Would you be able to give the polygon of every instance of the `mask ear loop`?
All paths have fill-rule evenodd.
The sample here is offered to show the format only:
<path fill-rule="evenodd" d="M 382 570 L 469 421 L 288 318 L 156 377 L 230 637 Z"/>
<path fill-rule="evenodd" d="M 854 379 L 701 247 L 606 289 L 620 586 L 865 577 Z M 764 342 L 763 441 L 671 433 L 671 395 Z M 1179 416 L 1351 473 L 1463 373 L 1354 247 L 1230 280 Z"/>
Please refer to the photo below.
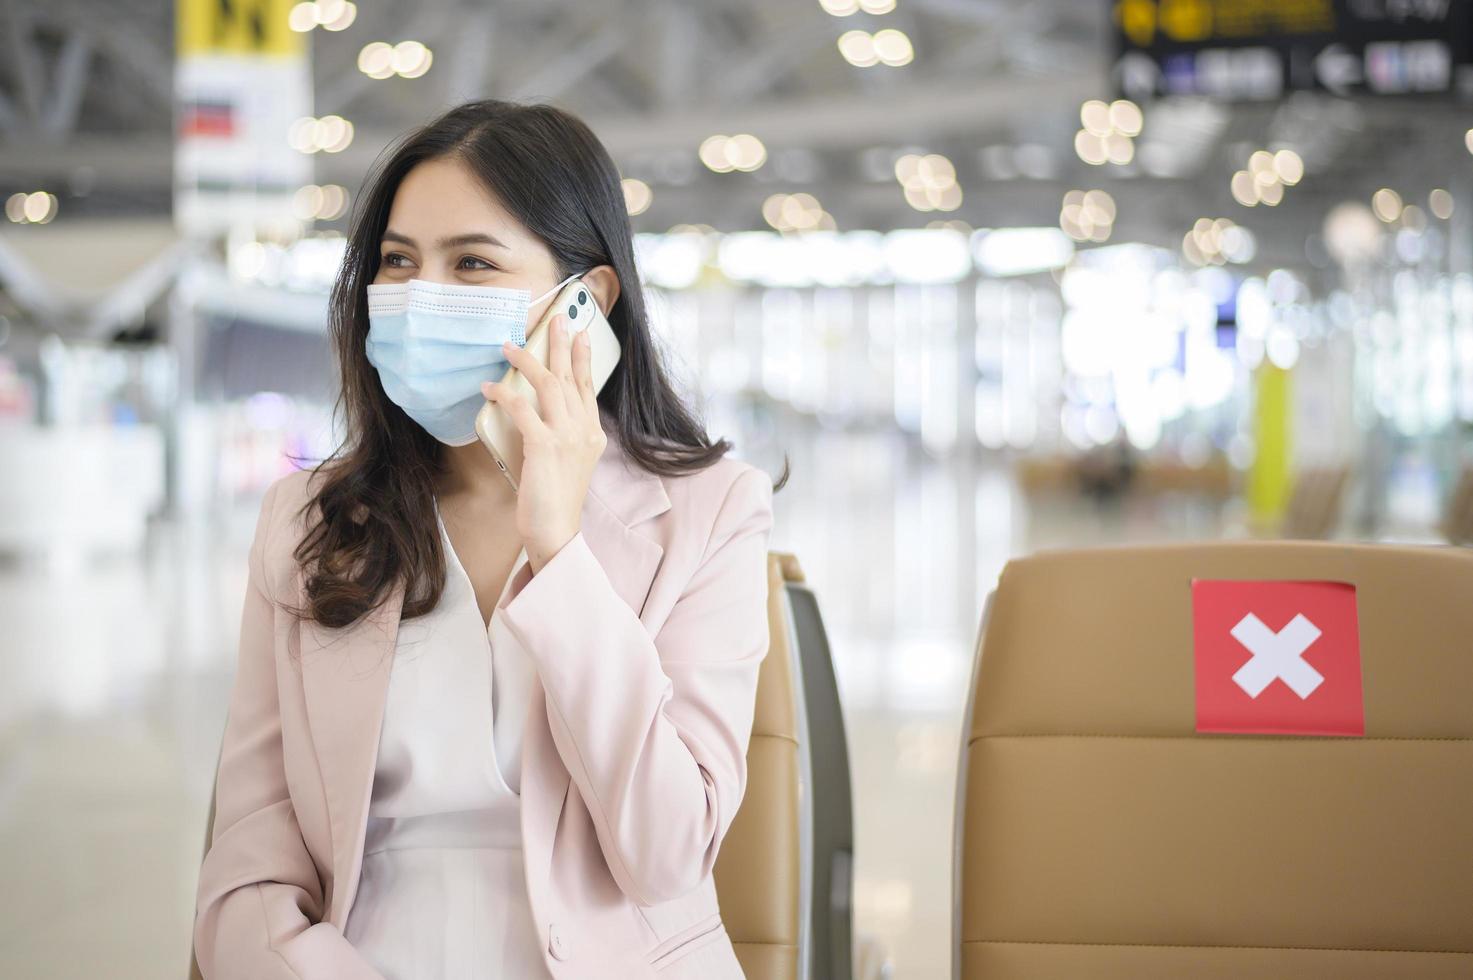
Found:
<path fill-rule="evenodd" d="M 569 276 L 538 297 L 530 301 L 529 306 L 534 306 L 541 302 L 548 297 L 556 293 L 569 283 L 579 278 L 580 273 Z"/>

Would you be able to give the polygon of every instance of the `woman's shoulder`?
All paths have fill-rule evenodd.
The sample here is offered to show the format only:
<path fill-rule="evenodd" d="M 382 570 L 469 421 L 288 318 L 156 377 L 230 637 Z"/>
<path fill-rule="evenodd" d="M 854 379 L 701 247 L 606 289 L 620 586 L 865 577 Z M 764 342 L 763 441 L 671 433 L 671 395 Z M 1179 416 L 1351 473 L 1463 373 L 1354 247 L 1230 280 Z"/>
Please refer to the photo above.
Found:
<path fill-rule="evenodd" d="M 261 536 L 262 558 L 271 595 L 280 596 L 293 580 L 296 548 L 305 534 L 308 505 L 323 486 L 327 463 L 316 467 L 294 470 L 276 478 L 268 486 L 262 499 L 259 532 Z"/>
<path fill-rule="evenodd" d="M 773 488 L 771 476 L 750 462 L 728 455 L 705 467 L 682 475 L 662 477 L 671 505 L 670 513 L 688 520 L 700 514 L 699 523 L 710 526 L 715 533 L 722 523 L 739 524 L 755 516 L 771 517 Z"/>
<path fill-rule="evenodd" d="M 328 471 L 326 464 L 306 469 L 296 469 L 277 478 L 268 485 L 262 507 L 268 510 L 273 529 L 279 529 L 300 521 L 301 513 L 306 505 L 320 490 Z"/>

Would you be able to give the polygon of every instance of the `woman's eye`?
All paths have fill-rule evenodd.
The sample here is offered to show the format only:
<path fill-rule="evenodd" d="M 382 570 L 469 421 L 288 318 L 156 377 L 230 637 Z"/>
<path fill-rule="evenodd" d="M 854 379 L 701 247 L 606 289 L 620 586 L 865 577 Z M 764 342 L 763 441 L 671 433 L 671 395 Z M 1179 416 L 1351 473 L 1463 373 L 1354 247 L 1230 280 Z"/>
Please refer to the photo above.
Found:
<path fill-rule="evenodd" d="M 493 265 L 473 256 L 466 256 L 461 259 L 462 264 L 462 268 L 466 268 L 463 263 L 469 262 L 479 264 L 469 268 L 468 271 L 480 271 L 494 269 Z"/>
<path fill-rule="evenodd" d="M 398 268 L 402 267 L 394 260 L 404 258 L 406 258 L 399 253 L 391 253 L 383 258 L 383 264 L 391 268 Z"/>

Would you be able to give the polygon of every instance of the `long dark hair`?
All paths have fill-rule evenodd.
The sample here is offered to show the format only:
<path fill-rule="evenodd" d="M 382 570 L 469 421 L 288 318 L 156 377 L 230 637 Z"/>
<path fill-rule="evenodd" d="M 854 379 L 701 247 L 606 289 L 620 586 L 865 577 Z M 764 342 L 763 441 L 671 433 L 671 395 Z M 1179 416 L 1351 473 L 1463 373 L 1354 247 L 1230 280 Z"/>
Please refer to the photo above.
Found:
<path fill-rule="evenodd" d="M 400 579 L 407 585 L 401 618 L 415 618 L 435 608 L 446 584 L 445 558 L 434 514 L 434 489 L 447 468 L 443 447 L 387 397 L 364 351 L 368 327 L 366 287 L 378 274 L 381 240 L 396 191 L 405 175 L 421 162 L 453 156 L 466 165 L 554 255 L 559 279 L 604 263 L 613 266 L 622 289 L 607 317 L 622 347 L 620 360 L 597 397 L 601 414 L 612 422 L 609 452 L 616 440 L 631 462 L 652 473 L 671 476 L 697 471 L 719 461 L 733 446 L 726 438 L 713 442 L 673 389 L 652 338 L 635 262 L 631 230 L 618 171 L 603 145 L 581 120 L 552 106 L 519 104 L 487 99 L 459 105 L 388 147 L 376 160 L 353 210 L 344 259 L 330 296 L 329 332 L 340 369 L 341 387 L 333 413 L 344 412 L 345 438 L 311 478 L 322 483 L 302 509 L 321 513 L 295 548 L 294 556 L 306 573 L 307 608 L 292 610 L 332 628 L 350 625 L 382 602 Z M 775 491 L 788 481 L 787 458 Z"/>

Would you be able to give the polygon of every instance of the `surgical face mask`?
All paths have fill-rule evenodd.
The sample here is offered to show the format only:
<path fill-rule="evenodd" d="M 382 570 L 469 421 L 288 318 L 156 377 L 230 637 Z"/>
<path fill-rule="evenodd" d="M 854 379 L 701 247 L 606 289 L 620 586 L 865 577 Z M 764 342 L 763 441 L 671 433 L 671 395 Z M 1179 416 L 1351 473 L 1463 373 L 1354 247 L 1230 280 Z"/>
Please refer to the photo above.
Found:
<path fill-rule="evenodd" d="M 476 441 L 475 419 L 485 399 L 480 389 L 484 381 L 499 381 L 510 366 L 501 348 L 508 341 L 524 348 L 529 309 L 577 278 L 570 276 L 534 300 L 527 290 L 482 286 L 450 285 L 417 279 L 396 283 L 368 284 L 367 289 L 370 325 L 365 347 L 368 360 L 376 368 L 387 396 L 428 432 L 445 445 L 460 446 Z"/>

